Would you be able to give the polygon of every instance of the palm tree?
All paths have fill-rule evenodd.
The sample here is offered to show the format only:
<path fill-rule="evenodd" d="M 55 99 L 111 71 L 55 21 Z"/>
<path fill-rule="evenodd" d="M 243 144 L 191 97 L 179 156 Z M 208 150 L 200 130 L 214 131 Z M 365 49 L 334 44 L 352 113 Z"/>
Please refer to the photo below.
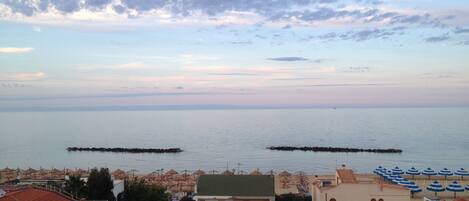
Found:
<path fill-rule="evenodd" d="M 68 180 L 66 180 L 65 185 L 65 190 L 74 196 L 79 198 L 83 197 L 86 193 L 86 183 L 82 180 L 80 175 L 70 175 Z"/>

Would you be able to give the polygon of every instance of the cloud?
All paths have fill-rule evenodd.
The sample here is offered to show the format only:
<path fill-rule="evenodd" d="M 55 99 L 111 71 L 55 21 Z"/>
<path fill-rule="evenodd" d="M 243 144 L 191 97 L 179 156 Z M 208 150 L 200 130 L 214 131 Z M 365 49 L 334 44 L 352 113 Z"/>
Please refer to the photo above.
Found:
<path fill-rule="evenodd" d="M 425 42 L 433 43 L 438 42 L 446 41 L 450 39 L 449 35 L 448 34 L 444 34 L 440 36 L 436 36 L 425 38 Z"/>
<path fill-rule="evenodd" d="M 267 58 L 267 60 L 278 61 L 286 62 L 301 61 L 305 61 L 309 59 L 302 57 L 275 57 L 273 58 Z"/>
<path fill-rule="evenodd" d="M 454 33 L 459 34 L 465 33 L 469 33 L 469 28 L 463 28 L 457 27 L 454 32 Z"/>
<path fill-rule="evenodd" d="M 324 73 L 334 73 L 338 70 L 334 67 L 322 67 L 324 68 L 320 68 L 319 71 L 319 72 Z"/>
<path fill-rule="evenodd" d="M 130 63 L 114 64 L 88 64 L 79 66 L 78 69 L 83 70 L 87 70 L 106 69 L 111 69 L 116 70 L 120 69 L 123 70 L 127 70 L 142 69 L 157 68 L 154 66 L 146 63 L 140 62 L 128 62 Z"/>
<path fill-rule="evenodd" d="M 0 46 L 0 53 L 11 54 L 15 54 L 26 53 L 30 52 L 34 50 L 34 48 L 21 48 L 9 47 L 5 47 L 1 48 Z"/>
<path fill-rule="evenodd" d="M 344 72 L 351 73 L 363 73 L 370 72 L 370 67 L 349 67 L 349 68 L 344 71 Z"/>
<path fill-rule="evenodd" d="M 43 72 L 32 72 L 30 73 L 21 73 L 4 75 L 0 75 L 0 80 L 9 81 L 29 81 L 38 80 L 45 77 L 47 75 Z"/>
<path fill-rule="evenodd" d="M 386 29 L 379 29 L 375 28 L 373 29 L 366 29 L 357 31 L 339 32 L 331 32 L 317 36 L 311 37 L 314 38 L 318 38 L 318 39 L 331 41 L 338 40 L 342 40 L 363 41 L 375 39 L 387 39 L 395 35 L 403 33 L 399 31 L 390 30 Z"/>
<path fill-rule="evenodd" d="M 420 11 L 396 8 L 391 10 L 392 6 L 383 6 L 384 2 L 379 0 L 359 0 L 345 4 L 337 0 L 216 0 L 155 0 L 151 1 L 139 0 L 24 0 L 20 1 L 14 0 L 5 0 L 0 2 L 0 9 L 2 5 L 6 10 L 2 18 L 14 20 L 27 20 L 18 16 L 17 14 L 32 18 L 37 18 L 37 22 L 45 21 L 38 17 L 53 18 L 62 23 L 68 19 L 83 23 L 83 20 L 108 21 L 112 19 L 121 24 L 123 17 L 130 19 L 139 18 L 149 18 L 150 25 L 161 20 L 166 23 L 170 22 L 190 22 L 190 18 L 199 23 L 203 21 L 208 23 L 233 24 L 241 23 L 260 24 L 276 23 L 284 28 L 291 28 L 297 25 L 316 25 L 316 23 L 324 22 L 335 24 L 349 25 L 353 23 L 385 25 L 420 25 L 434 27 L 443 27 L 447 25 L 442 21 L 451 20 L 447 16 L 441 17 Z M 393 2 L 385 2 L 390 4 Z"/>

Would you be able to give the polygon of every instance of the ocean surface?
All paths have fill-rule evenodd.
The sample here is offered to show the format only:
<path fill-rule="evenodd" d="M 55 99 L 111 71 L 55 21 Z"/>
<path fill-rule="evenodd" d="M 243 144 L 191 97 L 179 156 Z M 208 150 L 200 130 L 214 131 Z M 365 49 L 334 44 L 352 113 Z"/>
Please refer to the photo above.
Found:
<path fill-rule="evenodd" d="M 345 164 L 359 172 L 370 172 L 378 165 L 408 168 L 412 166 L 419 168 L 469 168 L 469 108 L 420 108 L 342 109 L 336 109 L 218 110 L 166 110 L 144 111 L 92 111 L 70 112 L 0 112 L 0 167 L 21 168 L 77 168 L 100 167 L 119 168 L 127 170 L 135 169 L 142 173 L 148 173 L 159 169 L 194 170 L 198 169 L 222 171 L 227 168 L 248 171 L 258 168 L 264 171 L 303 171 L 309 174 L 317 174 L 332 173 L 336 167 Z M 349 153 L 318 153 L 297 151 L 293 152 L 269 151 L 266 147 L 277 145 L 306 146 L 334 146 L 364 148 L 403 148 L 403 154 Z M 185 152 L 174 154 L 141 154 L 82 152 L 68 152 L 64 149 L 69 146 L 90 147 L 135 147 L 158 148 L 181 147 Z"/>

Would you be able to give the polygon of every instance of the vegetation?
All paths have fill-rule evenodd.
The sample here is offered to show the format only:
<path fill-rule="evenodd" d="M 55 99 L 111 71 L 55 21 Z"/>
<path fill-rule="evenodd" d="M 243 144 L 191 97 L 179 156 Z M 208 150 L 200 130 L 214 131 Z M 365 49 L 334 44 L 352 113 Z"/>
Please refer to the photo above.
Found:
<path fill-rule="evenodd" d="M 129 153 L 178 153 L 183 151 L 182 149 L 178 148 L 154 149 L 156 148 L 113 148 L 93 147 L 69 147 L 68 146 L 67 151 L 82 151 L 103 152 L 113 152 L 124 153 L 122 152 Z"/>
<path fill-rule="evenodd" d="M 66 180 L 65 185 L 65 189 L 66 191 L 74 196 L 81 198 L 83 198 L 87 196 L 87 187 L 86 182 L 81 179 L 81 175 L 70 175 L 68 180 Z"/>
<path fill-rule="evenodd" d="M 275 201 L 310 201 L 312 200 L 311 196 L 308 196 L 300 194 L 294 194 L 290 193 L 288 194 L 276 195 L 275 197 Z"/>
<path fill-rule="evenodd" d="M 369 149 L 351 148 L 331 147 L 303 147 L 283 146 L 272 146 L 266 148 L 271 150 L 288 151 L 297 151 L 295 150 L 303 151 L 324 152 L 361 152 L 382 153 L 402 153 L 402 149 Z"/>
<path fill-rule="evenodd" d="M 87 183 L 88 187 L 88 200 L 102 200 L 115 201 L 115 198 L 112 191 L 113 189 L 113 182 L 111 176 L 109 172 L 109 169 L 105 168 L 101 168 L 99 171 L 97 168 L 95 168 L 91 170 Z"/>
<path fill-rule="evenodd" d="M 185 196 L 181 198 L 180 201 L 194 201 L 192 197 L 186 196 Z"/>
<path fill-rule="evenodd" d="M 169 200 L 169 194 L 165 193 L 166 189 L 163 187 L 155 185 L 146 185 L 142 179 L 135 179 L 131 180 L 126 180 L 125 182 L 124 199 L 126 201 L 165 201 Z"/>

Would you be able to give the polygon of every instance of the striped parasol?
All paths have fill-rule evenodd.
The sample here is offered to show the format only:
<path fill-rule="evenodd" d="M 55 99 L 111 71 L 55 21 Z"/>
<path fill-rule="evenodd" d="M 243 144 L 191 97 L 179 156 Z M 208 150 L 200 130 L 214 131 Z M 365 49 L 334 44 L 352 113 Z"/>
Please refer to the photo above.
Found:
<path fill-rule="evenodd" d="M 410 182 L 410 184 L 405 186 L 410 190 L 411 194 L 412 199 L 414 197 L 412 196 L 416 193 L 422 192 L 422 189 L 417 185 L 413 182 Z"/>
<path fill-rule="evenodd" d="M 406 174 L 411 175 L 412 175 L 412 179 L 414 179 L 416 175 L 420 175 L 420 171 L 415 168 L 416 167 L 411 167 L 410 169 L 406 171 Z"/>
<path fill-rule="evenodd" d="M 396 167 L 392 169 L 393 174 L 395 174 L 399 175 L 404 174 L 404 171 L 398 167 L 396 165 Z"/>
<path fill-rule="evenodd" d="M 465 189 L 456 181 L 452 182 L 450 185 L 449 184 L 446 188 L 447 191 L 454 192 L 454 198 L 456 198 L 456 193 L 459 192 L 464 192 Z"/>
<path fill-rule="evenodd" d="M 437 196 L 437 193 L 440 192 L 444 192 L 445 190 L 445 188 L 437 181 L 435 181 L 427 187 L 427 190 L 430 191 L 435 192 L 435 196 Z"/>
<path fill-rule="evenodd" d="M 453 172 L 446 168 L 444 168 L 438 172 L 438 175 L 441 175 L 445 177 L 445 181 L 446 180 L 448 176 L 452 176 L 453 174 Z"/>
<path fill-rule="evenodd" d="M 453 173 L 456 175 L 461 176 L 461 180 L 465 179 L 462 177 L 467 176 L 469 176 L 469 172 L 463 168 L 461 168 L 457 170 Z"/>
<path fill-rule="evenodd" d="M 431 176 L 437 175 L 437 173 L 432 169 L 430 168 L 428 168 L 424 170 L 423 169 L 422 174 L 428 176 L 429 180 Z"/>

